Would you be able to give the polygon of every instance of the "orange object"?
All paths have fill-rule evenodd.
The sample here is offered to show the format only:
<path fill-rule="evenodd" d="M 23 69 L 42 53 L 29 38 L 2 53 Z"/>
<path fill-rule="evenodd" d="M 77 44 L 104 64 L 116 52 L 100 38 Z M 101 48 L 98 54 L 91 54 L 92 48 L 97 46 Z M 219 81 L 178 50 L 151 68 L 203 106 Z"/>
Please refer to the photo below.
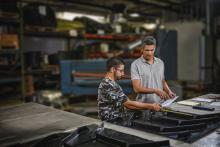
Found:
<path fill-rule="evenodd" d="M 95 73 L 81 72 L 75 72 L 74 71 L 73 76 L 78 77 L 89 77 L 100 78 L 104 78 L 105 74 L 103 73 Z M 130 75 L 126 75 L 122 78 L 125 79 L 130 79 Z"/>
<path fill-rule="evenodd" d="M 18 35 L 16 34 L 2 34 L 0 38 L 0 42 L 1 48 L 8 48 L 19 49 L 19 42 Z"/>

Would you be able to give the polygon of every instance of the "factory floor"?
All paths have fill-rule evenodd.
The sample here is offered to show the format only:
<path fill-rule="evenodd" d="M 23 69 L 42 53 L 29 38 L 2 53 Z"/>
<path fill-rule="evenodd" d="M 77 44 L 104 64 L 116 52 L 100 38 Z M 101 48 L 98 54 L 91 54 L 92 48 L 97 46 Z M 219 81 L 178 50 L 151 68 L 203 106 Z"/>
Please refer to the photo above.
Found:
<path fill-rule="evenodd" d="M 71 113 L 79 114 L 85 116 L 93 118 L 98 119 L 98 113 L 97 100 L 97 96 L 82 96 L 78 97 L 74 96 L 62 96 L 62 97 L 54 99 L 51 99 L 49 100 L 45 98 L 41 98 L 37 101 L 35 101 L 35 102 L 62 110 L 67 111 Z M 0 107 L 4 107 L 22 104 L 22 103 L 26 103 L 26 101 L 21 98 L 15 96 L 13 97 L 5 98 L 1 97 L 0 102 Z M 44 90 L 44 94 L 46 91 L 48 95 L 51 94 L 57 93 L 61 93 L 61 91 L 47 90 L 48 91 Z M 135 95 L 129 95 L 130 100 L 131 99 L 135 99 Z M 43 96 L 42 91 L 41 92 L 37 92 L 39 93 Z M 28 102 L 32 102 L 35 100 L 30 100 Z M 38 95 L 40 94 L 35 94 Z"/>
<path fill-rule="evenodd" d="M 0 108 L 3 107 L 11 106 L 21 104 L 25 102 L 21 99 L 19 98 L 5 98 L 1 97 L 0 102 Z"/>
<path fill-rule="evenodd" d="M 63 96 L 65 97 L 60 98 L 60 100 L 53 101 L 52 99 L 51 103 L 53 104 L 45 103 L 43 101 L 39 102 L 36 103 L 39 103 L 56 108 L 57 104 L 62 105 L 61 107 L 57 107 L 57 109 L 58 109 L 70 112 L 70 113 L 74 113 L 89 117 L 95 118 L 98 119 L 97 106 L 97 98 L 95 97 L 89 97 L 87 96 L 86 98 L 78 97 L 67 97 Z M 19 105 L 23 103 L 26 103 L 26 101 L 21 98 L 15 96 L 13 97 L 1 97 L 0 102 L 0 108 L 4 107 L 8 107 L 16 105 Z M 63 100 L 64 102 L 65 100 L 65 104 L 61 104 Z M 30 100 L 29 102 L 31 102 Z"/>
<path fill-rule="evenodd" d="M 74 113 L 79 114 L 85 116 L 94 118 L 98 119 L 98 113 L 97 102 L 93 100 L 93 101 L 82 102 L 73 104 L 69 104 L 70 111 L 68 111 Z"/>

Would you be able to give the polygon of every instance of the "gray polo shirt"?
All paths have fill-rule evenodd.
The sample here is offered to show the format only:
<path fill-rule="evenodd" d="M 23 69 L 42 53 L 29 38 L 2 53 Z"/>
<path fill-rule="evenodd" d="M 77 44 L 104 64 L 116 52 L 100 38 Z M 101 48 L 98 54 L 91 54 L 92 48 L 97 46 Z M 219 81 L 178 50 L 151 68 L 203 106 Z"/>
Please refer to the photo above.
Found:
<path fill-rule="evenodd" d="M 163 90 L 163 85 L 162 81 L 164 80 L 164 64 L 162 60 L 158 58 L 154 57 L 154 62 L 153 64 L 149 64 L 144 58 L 142 55 L 141 57 L 135 60 L 131 65 L 131 80 L 138 79 L 140 80 L 141 84 L 141 86 L 148 88 L 154 88 Z M 155 102 L 157 103 L 162 102 L 160 98 L 160 97 L 155 94 L 138 93 L 136 99 L 137 101 L 155 103 Z"/>

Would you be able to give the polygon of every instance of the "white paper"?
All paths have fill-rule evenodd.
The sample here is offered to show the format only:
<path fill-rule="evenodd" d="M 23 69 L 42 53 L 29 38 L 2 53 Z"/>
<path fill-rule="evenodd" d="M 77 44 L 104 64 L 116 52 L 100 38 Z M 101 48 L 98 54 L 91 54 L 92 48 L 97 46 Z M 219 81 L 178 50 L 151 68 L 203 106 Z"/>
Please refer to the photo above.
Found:
<path fill-rule="evenodd" d="M 212 99 L 206 98 L 201 98 L 199 97 L 197 98 L 193 98 L 192 100 L 200 102 L 212 102 L 216 100 Z"/>
<path fill-rule="evenodd" d="M 213 106 L 220 106 L 220 102 L 214 102 L 209 105 Z"/>
<path fill-rule="evenodd" d="M 200 102 L 193 101 L 189 100 L 183 100 L 185 101 L 181 101 L 177 102 L 177 104 L 189 106 L 195 106 L 200 105 Z"/>
<path fill-rule="evenodd" d="M 160 105 L 163 107 L 167 107 L 173 103 L 179 96 L 174 97 L 176 98 L 172 98 L 167 100 Z"/>

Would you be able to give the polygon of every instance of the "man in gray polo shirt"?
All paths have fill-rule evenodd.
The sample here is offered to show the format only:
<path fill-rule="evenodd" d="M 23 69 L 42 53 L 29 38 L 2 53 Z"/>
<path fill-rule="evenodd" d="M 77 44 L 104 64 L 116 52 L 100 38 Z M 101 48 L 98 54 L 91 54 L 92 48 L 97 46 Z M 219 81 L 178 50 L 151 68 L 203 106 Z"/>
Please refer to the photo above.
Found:
<path fill-rule="evenodd" d="M 164 99 L 174 98 L 176 94 L 171 91 L 165 80 L 164 73 L 164 64 L 162 60 L 154 56 L 154 52 L 156 47 L 156 42 L 155 38 L 151 36 L 146 36 L 142 41 L 142 56 L 134 61 L 131 65 L 131 78 L 134 90 L 137 94 L 136 100 L 138 101 L 145 102 L 155 103 L 159 103 L 163 102 Z"/>

